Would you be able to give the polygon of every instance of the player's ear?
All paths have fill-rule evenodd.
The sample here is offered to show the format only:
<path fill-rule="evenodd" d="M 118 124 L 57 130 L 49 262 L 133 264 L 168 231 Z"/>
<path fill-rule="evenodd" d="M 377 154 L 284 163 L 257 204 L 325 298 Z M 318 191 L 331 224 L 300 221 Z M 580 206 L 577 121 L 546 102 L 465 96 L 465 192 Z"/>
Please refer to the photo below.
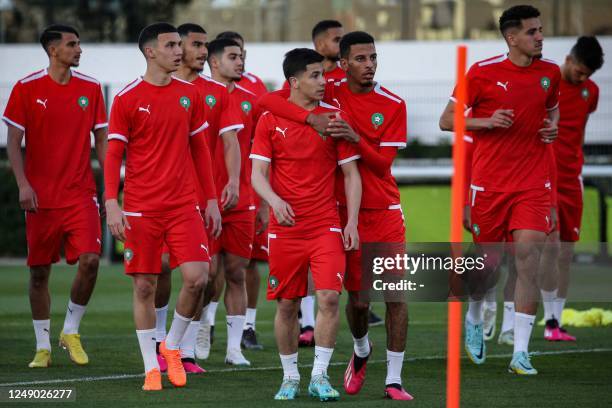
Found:
<path fill-rule="evenodd" d="M 347 71 L 348 69 L 348 59 L 347 59 L 343 57 L 339 59 L 340 65 L 340 66 L 342 70 Z"/>
<path fill-rule="evenodd" d="M 294 77 L 289 77 L 288 81 L 291 89 L 296 89 L 298 88 L 298 84 L 299 82 L 298 78 Z"/>

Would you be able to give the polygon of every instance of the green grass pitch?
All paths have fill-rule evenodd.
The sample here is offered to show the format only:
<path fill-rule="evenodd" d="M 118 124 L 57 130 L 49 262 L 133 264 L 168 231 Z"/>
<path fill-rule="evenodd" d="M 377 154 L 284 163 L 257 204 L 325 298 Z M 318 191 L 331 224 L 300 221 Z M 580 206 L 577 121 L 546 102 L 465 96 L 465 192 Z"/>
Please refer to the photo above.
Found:
<path fill-rule="evenodd" d="M 51 279 L 52 309 L 52 368 L 31 370 L 26 366 L 33 356 L 35 344 L 27 295 L 28 273 L 24 266 L 1 266 L 0 305 L 0 387 L 25 387 L 76 387 L 77 406 L 122 407 L 149 406 L 205 406 L 224 407 L 313 406 L 321 403 L 308 397 L 306 391 L 313 355 L 312 349 L 300 349 L 301 397 L 294 402 L 275 403 L 272 398 L 280 383 L 282 374 L 272 332 L 274 304 L 265 301 L 263 287 L 267 270 L 265 265 L 261 267 L 262 287 L 258 311 L 257 332 L 266 350 L 244 353 L 252 363 L 252 368 L 231 369 L 224 365 L 225 335 L 223 306 L 219 308 L 215 343 L 209 360 L 202 362 L 208 373 L 189 377 L 186 389 L 174 389 L 164 377 L 165 389 L 159 393 L 145 393 L 141 391 L 143 367 L 134 330 L 131 308 L 131 283 L 119 265 L 101 267 L 97 286 L 81 326 L 84 346 L 90 357 L 90 365 L 78 368 L 69 359 L 66 352 L 57 347 L 57 339 L 62 325 L 74 268 L 59 264 L 54 268 Z M 476 366 L 464 358 L 462 362 L 462 407 L 601 407 L 609 404 L 612 372 L 612 331 L 610 327 L 571 329 L 578 338 L 577 344 L 548 343 L 543 340 L 541 327 L 535 327 L 530 350 L 544 353 L 532 359 L 540 374 L 532 379 L 509 375 L 506 370 L 512 348 L 488 342 L 488 361 L 482 366 Z M 445 400 L 446 304 L 419 303 L 410 305 L 410 319 L 406 360 L 403 371 L 404 386 L 416 399 L 408 404 L 413 407 L 444 407 Z M 448 229 L 448 188 L 423 190 L 419 186 L 403 190 L 409 239 L 416 241 L 445 241 Z M 385 327 L 375 327 L 369 332 L 374 343 L 373 361 L 369 364 L 366 385 L 359 396 L 342 395 L 337 405 L 355 407 L 399 406 L 399 403 L 382 400 L 385 372 Z M 352 351 L 352 343 L 343 312 L 341 312 L 341 328 L 329 373 L 333 384 L 340 389 L 344 369 Z M 583 309 L 595 306 L 610 309 L 612 304 L 571 304 L 567 306 Z M 173 303 L 180 283 L 180 274 L 174 273 Z M 375 304 L 375 312 L 384 315 L 384 305 Z M 501 307 L 498 307 L 498 330 L 501 323 Z"/>

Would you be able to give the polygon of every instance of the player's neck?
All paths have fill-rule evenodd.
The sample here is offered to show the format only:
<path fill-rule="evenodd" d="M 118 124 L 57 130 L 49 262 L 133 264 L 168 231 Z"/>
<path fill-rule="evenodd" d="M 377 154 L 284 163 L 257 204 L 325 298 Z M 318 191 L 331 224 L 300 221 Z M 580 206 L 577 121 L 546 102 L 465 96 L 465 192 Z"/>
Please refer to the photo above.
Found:
<path fill-rule="evenodd" d="M 327 73 L 333 71 L 337 66 L 337 62 L 333 60 L 326 58 L 323 60 L 323 64 L 324 72 Z"/>
<path fill-rule="evenodd" d="M 311 99 L 300 93 L 296 90 L 292 89 L 290 97 L 289 96 L 288 101 L 293 103 L 301 107 L 306 110 L 310 111 L 315 109 L 319 105 L 319 101 Z"/>
<path fill-rule="evenodd" d="M 167 85 L 171 82 L 171 78 L 172 72 L 167 72 L 159 67 L 148 64 L 147 69 L 144 76 L 143 75 L 143 80 L 153 85 L 158 86 L 163 86 Z"/>
<path fill-rule="evenodd" d="M 51 60 L 49 66 L 47 70 L 48 74 L 52 79 L 54 81 L 62 85 L 66 84 L 70 81 L 71 77 L 71 72 L 70 67 L 63 64 L 58 63 Z"/>
<path fill-rule="evenodd" d="M 562 79 L 567 82 L 571 82 L 569 80 L 569 75 L 567 71 L 567 68 L 565 64 L 562 64 L 560 67 L 561 75 Z"/>
<path fill-rule="evenodd" d="M 521 67 L 526 67 L 530 66 L 533 61 L 533 57 L 527 55 L 513 48 L 509 50 L 508 56 L 509 60 L 515 65 Z"/>
<path fill-rule="evenodd" d="M 356 81 L 352 80 L 347 77 L 347 85 L 350 91 L 355 94 L 365 94 L 370 92 L 374 89 L 374 85 L 375 83 L 373 82 L 369 85 L 364 85 Z"/>
<path fill-rule="evenodd" d="M 192 82 L 197 79 L 199 75 L 199 71 L 194 70 L 187 66 L 183 65 L 181 65 L 178 70 L 174 73 L 174 76 L 178 78 L 188 82 Z"/>
<path fill-rule="evenodd" d="M 228 92 L 232 92 L 235 88 L 235 82 L 231 79 L 223 77 L 218 71 L 215 71 L 211 70 L 211 75 L 212 79 L 225 85 L 226 85 Z"/>

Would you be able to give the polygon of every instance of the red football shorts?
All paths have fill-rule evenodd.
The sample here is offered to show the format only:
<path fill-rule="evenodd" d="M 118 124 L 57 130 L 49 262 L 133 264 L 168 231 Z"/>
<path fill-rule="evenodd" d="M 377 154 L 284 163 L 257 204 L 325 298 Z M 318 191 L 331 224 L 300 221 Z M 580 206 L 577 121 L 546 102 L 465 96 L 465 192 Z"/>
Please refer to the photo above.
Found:
<path fill-rule="evenodd" d="M 358 228 L 360 243 L 385 243 L 402 244 L 393 248 L 397 249 L 404 248 L 405 244 L 405 226 L 403 213 L 400 204 L 391 206 L 387 209 L 362 209 L 359 211 Z M 365 289 L 362 286 L 362 254 L 361 249 L 353 251 L 346 252 L 347 262 L 347 267 L 344 285 L 346 290 L 351 291 L 360 291 Z M 347 215 L 345 207 L 340 207 L 339 211 L 342 225 L 345 226 L 347 222 Z"/>
<path fill-rule="evenodd" d="M 241 211 L 231 211 L 222 213 L 222 232 L 220 238 L 211 242 L 211 256 L 223 252 L 234 254 L 243 258 L 250 259 L 253 245 L 253 237 L 255 234 L 255 208 L 253 205 L 252 209 Z"/>
<path fill-rule="evenodd" d="M 551 226 L 551 194 L 549 188 L 536 189 L 514 192 L 502 192 L 488 191 L 476 186 L 471 186 L 470 196 L 473 240 L 477 243 L 493 243 L 504 242 L 508 236 L 515 230 L 532 230 L 539 231 L 549 234 Z"/>
<path fill-rule="evenodd" d="M 266 262 L 268 261 L 268 230 L 267 228 L 259 234 L 257 234 L 257 231 L 260 227 L 260 223 L 256 217 L 255 229 L 255 233 L 253 239 L 253 247 L 251 255 L 251 259 Z M 256 212 L 260 209 L 256 208 Z"/>
<path fill-rule="evenodd" d="M 126 241 L 124 247 L 124 265 L 126 274 L 139 273 L 159 274 L 161 270 L 161 258 L 163 246 L 167 244 L 169 250 L 171 267 L 175 267 L 186 262 L 210 262 L 208 244 L 203 219 L 197 209 L 191 210 L 180 209 L 176 211 L 168 212 L 158 216 L 150 217 L 127 213 L 126 215 L 131 228 L 126 230 Z"/>
<path fill-rule="evenodd" d="M 575 242 L 579 240 L 583 210 L 583 190 L 568 189 L 568 190 L 558 188 L 557 193 L 557 206 L 558 224 L 557 228 L 560 232 L 560 240 L 566 242 Z"/>
<path fill-rule="evenodd" d="M 332 228 L 328 231 L 323 231 L 320 235 L 310 238 L 281 238 L 269 233 L 269 275 L 267 289 L 267 299 L 294 299 L 306 296 L 308 291 L 308 274 L 310 269 L 316 290 L 334 290 L 341 293 L 345 267 L 345 255 L 340 228 Z"/>
<path fill-rule="evenodd" d="M 48 265 L 59 261 L 61 248 L 63 243 L 65 255 L 67 263 L 72 264 L 76 263 L 80 255 L 86 253 L 94 253 L 99 255 L 101 251 L 101 228 L 97 198 L 95 196 L 81 204 L 59 209 L 40 209 L 36 212 L 26 212 L 26 236 L 28 249 L 27 266 L 33 266 Z"/>

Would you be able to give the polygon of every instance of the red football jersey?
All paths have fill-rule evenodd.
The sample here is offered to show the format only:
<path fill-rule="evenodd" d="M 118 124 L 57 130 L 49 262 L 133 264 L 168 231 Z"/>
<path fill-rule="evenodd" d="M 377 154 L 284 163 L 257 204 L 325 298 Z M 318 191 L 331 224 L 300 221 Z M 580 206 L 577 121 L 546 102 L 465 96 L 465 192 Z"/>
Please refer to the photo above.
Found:
<path fill-rule="evenodd" d="M 581 173 L 584 160 L 582 147 L 584 140 L 584 134 L 589 114 L 596 110 L 599 97 L 599 87 L 590 79 L 579 85 L 574 85 L 562 79 L 560 86 L 559 107 L 560 111 L 559 130 L 558 137 L 553 144 L 557 166 L 557 180 L 560 189 L 580 189 L 579 177 Z"/>
<path fill-rule="evenodd" d="M 205 137 L 204 131 L 208 126 L 205 116 L 204 101 L 195 85 L 175 78 L 166 86 L 156 86 L 139 78 L 119 92 L 113 102 L 110 119 L 109 140 L 118 140 L 127 143 L 125 183 L 124 181 L 124 208 L 126 212 L 143 213 L 150 215 L 188 206 L 195 207 L 196 199 L 189 141 L 189 137 Z"/>
<path fill-rule="evenodd" d="M 543 187 L 549 180 L 549 157 L 546 152 L 546 143 L 542 142 L 538 131 L 544 126 L 544 120 L 547 116 L 547 110 L 555 109 L 558 105 L 560 74 L 559 67 L 551 61 L 535 58 L 529 67 L 520 67 L 513 64 L 505 54 L 475 63 L 468 72 L 467 106 L 472 109 L 471 115 L 476 118 L 488 118 L 498 109 L 514 109 L 514 124 L 508 129 L 499 128 L 472 132 L 475 142 L 472 172 L 472 184 L 490 191 L 513 192 Z"/>
<path fill-rule="evenodd" d="M 223 133 L 234 130 L 237 131 L 244 128 L 241 112 L 235 104 L 230 102 L 230 96 L 225 85 L 205 75 L 201 75 L 192 82 L 197 87 L 205 102 L 204 109 L 209 126 L 207 130 L 208 135 L 207 142 L 211 154 L 211 158 L 216 158 L 214 153 L 217 147 L 217 144 L 223 152 L 223 142 L 218 140 Z M 204 209 L 207 199 L 199 184 L 196 179 L 195 186 L 200 206 Z M 221 153 L 221 165 L 224 166 L 224 157 Z"/>
<path fill-rule="evenodd" d="M 256 95 L 256 100 L 263 95 L 268 92 L 266 87 L 263 81 L 257 76 L 253 74 L 245 71 L 242 75 L 242 79 L 239 82 L 240 86 Z"/>
<path fill-rule="evenodd" d="M 291 227 L 278 225 L 271 208 L 270 216 L 269 233 L 278 234 L 278 238 L 306 238 L 323 230 L 331 228 L 339 228 L 340 224 L 335 195 L 335 173 L 338 166 L 359 158 L 356 148 L 348 142 L 321 135 L 308 125 L 284 119 L 267 112 L 261 116 L 255 132 L 255 139 L 250 158 L 270 162 L 270 184 L 275 193 L 292 206 L 295 216 L 295 225 Z M 322 103 L 312 112 L 318 114 L 340 112 L 330 105 Z"/>
<path fill-rule="evenodd" d="M 241 164 L 240 175 L 239 198 L 238 204 L 229 211 L 238 211 L 247 210 L 254 204 L 253 199 L 253 192 L 251 186 L 251 163 L 249 158 L 255 127 L 260 113 L 257 104 L 257 96 L 236 83 L 235 88 L 229 93 L 230 104 L 241 113 L 239 120 L 243 124 L 243 128 L 239 130 L 237 135 L 240 148 Z M 219 197 L 228 180 L 228 176 L 225 164 L 223 146 L 219 145 L 215 152 L 214 166 L 215 170 L 215 183 Z"/>
<path fill-rule="evenodd" d="M 65 85 L 54 82 L 45 69 L 34 73 L 18 81 L 12 91 L 2 119 L 7 123 L 25 131 L 25 175 L 37 196 L 39 208 L 60 208 L 72 206 L 85 200 L 91 200 L 96 193 L 96 188 L 90 164 L 91 138 L 91 131 L 107 126 L 105 106 L 99 81 L 73 70 L 69 82 Z"/>
<path fill-rule="evenodd" d="M 354 129 L 369 145 L 378 151 L 382 147 L 405 148 L 407 143 L 407 114 L 405 102 L 399 97 L 377 83 L 373 90 L 364 94 L 355 94 L 349 90 L 346 80 L 335 84 L 333 97 L 340 103 L 340 108 L 347 113 L 354 123 Z M 362 180 L 363 191 L 362 195 L 361 208 L 370 209 L 386 209 L 393 205 L 400 204 L 400 196 L 398 188 L 389 168 L 384 177 L 377 176 L 367 165 L 364 161 L 358 161 L 359 168 Z M 345 200 L 342 183 L 338 183 L 338 198 L 341 204 L 345 205 Z"/>

